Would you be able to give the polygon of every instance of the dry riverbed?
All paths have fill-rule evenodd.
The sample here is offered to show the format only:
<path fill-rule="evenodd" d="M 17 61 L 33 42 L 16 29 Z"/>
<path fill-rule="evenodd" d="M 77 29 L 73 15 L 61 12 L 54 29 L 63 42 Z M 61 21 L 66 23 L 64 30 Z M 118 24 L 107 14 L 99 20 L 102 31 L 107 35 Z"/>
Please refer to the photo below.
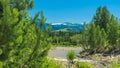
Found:
<path fill-rule="evenodd" d="M 111 56 L 113 55 L 108 56 L 104 56 L 101 54 L 95 54 L 93 55 L 89 55 L 85 57 L 82 58 L 78 57 L 75 59 L 74 60 L 74 61 L 81 62 L 87 62 L 92 63 L 95 67 L 96 68 L 107 68 L 105 67 L 109 68 L 109 64 L 112 62 L 116 62 L 120 56 L 119 55 L 117 56 Z M 82 49 L 83 48 L 77 47 L 56 47 L 52 49 L 51 49 L 48 54 L 49 58 L 51 58 L 57 61 L 64 62 L 66 65 L 68 62 L 66 58 L 66 56 L 69 50 L 73 50 L 76 54 L 77 55 L 81 55 L 79 54 Z"/>
<path fill-rule="evenodd" d="M 73 50 L 76 54 L 76 55 L 80 53 L 81 49 L 80 47 L 54 47 L 56 48 L 51 49 L 48 54 L 50 57 L 59 58 L 67 59 L 66 58 L 66 56 L 69 50 Z"/>

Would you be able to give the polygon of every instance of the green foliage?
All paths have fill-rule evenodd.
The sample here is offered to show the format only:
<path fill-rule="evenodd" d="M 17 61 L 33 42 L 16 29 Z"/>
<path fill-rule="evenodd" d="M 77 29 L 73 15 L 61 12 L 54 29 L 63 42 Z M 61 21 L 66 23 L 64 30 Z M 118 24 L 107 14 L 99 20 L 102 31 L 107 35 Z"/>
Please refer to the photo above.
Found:
<path fill-rule="evenodd" d="M 71 37 L 70 38 L 72 42 L 77 43 L 78 46 L 81 42 L 82 36 L 81 34 L 77 34 L 75 35 L 74 35 Z"/>
<path fill-rule="evenodd" d="M 16 8 L 11 9 L 11 7 L 7 4 L 9 4 L 9 0 L 5 1 L 6 0 L 1 0 L 3 1 L 0 1 L 4 9 L 3 10 L 3 17 L 0 18 L 0 42 L 1 40 L 0 44 L 1 46 L 0 47 L 2 50 L 2 54 L 0 56 L 1 57 L 0 60 L 6 60 L 8 57 L 8 55 L 11 49 L 12 49 L 11 45 L 8 45 L 15 40 L 16 36 L 15 31 L 14 30 L 15 26 L 12 26 L 17 23 L 18 19 L 19 12 L 18 11 Z"/>
<path fill-rule="evenodd" d="M 116 45 L 117 41 L 119 37 L 119 36 L 118 32 L 119 28 L 118 22 L 112 14 L 110 21 L 107 25 L 107 31 L 108 37 L 108 41 L 110 45 Z"/>
<path fill-rule="evenodd" d="M 107 51 L 109 52 L 114 51 L 118 51 L 120 50 L 119 48 L 120 44 L 119 43 L 120 40 L 119 37 L 120 39 L 119 34 L 120 34 L 119 31 L 120 28 L 118 23 L 119 23 L 112 14 L 110 18 L 110 14 L 106 7 L 99 7 L 97 11 L 95 16 L 94 17 L 93 22 L 89 24 L 84 24 L 82 34 L 82 39 L 78 40 L 81 41 L 82 41 L 82 43 L 81 47 L 85 50 L 87 50 L 90 54 L 99 53 L 105 53 Z"/>
<path fill-rule="evenodd" d="M 94 23 L 90 23 L 89 27 L 84 26 L 86 27 L 82 30 L 86 30 L 82 32 L 82 37 L 81 41 L 84 41 L 81 43 L 84 44 L 80 46 L 85 50 L 91 50 L 89 51 L 90 53 L 103 52 L 104 51 L 107 44 L 107 36 L 104 30 L 105 29 L 100 29 L 100 27 L 95 25 Z"/>
<path fill-rule="evenodd" d="M 47 59 L 45 56 L 44 58 L 40 58 L 42 59 L 36 62 L 35 60 L 32 61 L 27 68 L 34 68 L 32 67 L 37 68 L 61 68 L 62 66 L 59 62 L 52 60 Z"/>
<path fill-rule="evenodd" d="M 97 25 L 101 26 L 99 27 L 105 29 L 106 32 L 107 28 L 107 23 L 109 22 L 110 18 L 110 14 L 107 8 L 108 7 L 103 6 L 105 7 L 100 7 L 97 9 L 96 14 L 93 18 L 93 22 Z"/>
<path fill-rule="evenodd" d="M 22 1 L 16 0 L 11 0 L 10 3 L 12 7 L 17 8 L 20 10 L 30 9 L 33 8 L 34 4 L 34 2 L 33 4 L 34 0 L 20 0 Z"/>
<path fill-rule="evenodd" d="M 120 68 L 120 56 L 119 58 L 118 56 L 117 61 L 110 63 L 110 68 Z"/>
<path fill-rule="evenodd" d="M 27 12 L 28 14 L 27 10 L 23 9 L 26 11 L 22 11 L 23 14 L 27 14 L 25 15 L 21 15 L 21 11 L 19 10 L 24 10 L 19 8 L 21 8 L 20 6 L 14 7 L 11 5 L 9 4 L 13 2 L 15 3 L 19 3 L 22 1 L 6 0 L 0 0 L 0 3 L 3 7 L 3 15 L 0 19 L 0 51 L 0 63 L 3 67 L 4 68 L 33 68 L 35 66 L 39 66 L 43 64 L 41 61 L 43 58 L 47 56 L 48 50 L 49 50 L 51 45 L 50 43 L 51 39 L 50 38 L 49 39 L 47 34 L 48 30 L 42 30 L 42 28 L 41 28 L 46 20 L 42 12 L 38 12 L 33 19 L 29 17 L 28 18 Z M 36 21 L 39 15 L 41 19 L 40 19 L 39 23 L 41 25 L 38 27 L 37 28 Z M 24 6 L 21 7 L 25 8 Z M 27 1 L 29 1 L 29 0 L 25 0 Z"/>
<path fill-rule="evenodd" d="M 4 16 L 3 15 L 2 12 L 3 14 L 3 7 L 0 1 L 0 17 Z"/>
<path fill-rule="evenodd" d="M 88 28 L 89 30 L 89 25 L 85 23 L 83 25 L 83 29 L 81 35 L 82 35 L 81 42 L 81 47 L 85 50 L 87 50 L 89 48 L 88 43 L 89 33 Z"/>
<path fill-rule="evenodd" d="M 75 40 L 74 42 L 71 38 L 73 36 L 79 33 L 76 33 L 72 32 L 74 33 L 70 32 L 65 32 L 59 31 L 57 32 L 51 32 L 49 33 L 49 37 L 53 38 L 52 39 L 52 44 L 62 46 L 60 45 L 65 46 L 74 45 L 75 46 L 77 44 Z"/>
<path fill-rule="evenodd" d="M 70 50 L 67 54 L 66 56 L 69 62 L 72 63 L 73 63 L 73 61 L 76 57 L 76 55 L 74 51 L 72 50 Z"/>
<path fill-rule="evenodd" d="M 110 14 L 107 8 L 108 7 L 99 7 L 96 12 L 96 14 L 93 18 L 92 22 L 91 22 L 88 24 L 84 23 L 82 32 L 78 33 L 71 33 L 59 32 L 61 31 L 57 32 L 53 32 L 50 34 L 50 38 L 51 37 L 53 38 L 52 43 L 56 45 L 78 45 L 84 49 L 82 50 L 84 50 L 90 53 L 90 54 L 99 53 L 109 53 L 113 51 L 120 51 L 120 27 L 119 22 L 114 16 Z"/>
<path fill-rule="evenodd" d="M 0 68 L 34 68 L 32 67 L 37 68 L 60 68 L 60 65 L 55 61 L 46 59 L 47 53 L 51 46 L 51 38 L 53 39 L 52 42 L 58 45 L 59 44 L 69 45 L 72 44 L 84 44 L 80 46 L 86 50 L 90 50 L 89 51 L 91 54 L 96 53 L 100 53 L 105 51 L 107 46 L 111 48 L 109 50 L 113 49 L 117 49 L 117 51 L 120 51 L 120 28 L 118 22 L 112 14 L 111 18 L 109 12 L 106 7 L 102 7 L 98 8 L 96 15 L 94 16 L 93 23 L 88 24 L 84 24 L 84 27 L 82 33 L 78 33 L 60 32 L 48 32 L 50 31 L 50 27 L 45 30 L 42 29 L 43 26 L 46 20 L 46 19 L 43 14 L 43 12 L 38 12 L 35 16 L 34 18 L 29 17 L 28 14 L 28 10 L 26 9 L 29 9 L 33 7 L 33 0 L 0 0 Z M 67 56 L 66 56 L 69 61 L 69 62 L 73 62 L 73 61 L 76 57 L 75 53 L 72 50 L 68 52 Z M 78 68 L 92 68 L 92 65 L 90 65 L 87 63 L 82 63 L 82 62 L 77 64 Z M 118 63 L 114 63 L 110 65 L 118 67 L 119 64 Z M 36 25 L 36 21 L 38 22 L 39 26 Z M 40 15 L 40 19 L 39 21 L 37 20 Z M 107 45 L 110 44 L 109 46 Z"/>
<path fill-rule="evenodd" d="M 3 64 L 4 63 L 0 62 L 0 68 L 3 68 Z"/>
<path fill-rule="evenodd" d="M 44 59 L 42 66 L 39 66 L 42 68 L 62 68 L 62 66 L 59 62 L 52 60 Z M 38 67 L 38 68 L 39 68 L 39 67 Z"/>
<path fill-rule="evenodd" d="M 91 23 L 90 26 L 89 31 L 90 35 L 89 33 L 89 40 L 88 38 L 89 45 L 93 45 L 89 47 L 91 48 L 89 49 L 94 49 L 91 47 L 95 47 L 96 45 L 96 33 L 97 33 L 95 29 L 96 27 L 94 23 Z"/>
<path fill-rule="evenodd" d="M 77 62 L 76 64 L 76 68 L 93 68 L 93 65 L 89 63 L 85 62 Z"/>
<path fill-rule="evenodd" d="M 110 64 L 110 68 L 120 68 L 120 64 L 116 62 L 114 62 Z"/>

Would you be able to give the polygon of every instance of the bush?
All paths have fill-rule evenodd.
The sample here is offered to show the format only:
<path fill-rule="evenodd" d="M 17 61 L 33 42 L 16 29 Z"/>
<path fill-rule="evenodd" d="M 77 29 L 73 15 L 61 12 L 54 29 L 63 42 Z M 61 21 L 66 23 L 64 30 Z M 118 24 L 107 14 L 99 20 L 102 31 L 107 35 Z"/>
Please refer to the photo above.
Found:
<path fill-rule="evenodd" d="M 60 63 L 56 61 L 51 59 L 52 60 L 47 59 L 43 59 L 42 62 L 44 63 L 40 65 L 40 68 L 62 68 L 62 67 L 61 63 Z M 39 68 L 39 67 L 38 66 L 38 68 Z"/>
<path fill-rule="evenodd" d="M 3 68 L 2 64 L 4 63 L 0 62 L 0 68 Z"/>
<path fill-rule="evenodd" d="M 120 64 L 118 62 L 114 62 L 110 64 L 110 68 L 120 68 Z"/>
<path fill-rule="evenodd" d="M 85 62 L 77 62 L 76 64 L 76 68 L 93 68 L 93 65 L 89 63 Z"/>
<path fill-rule="evenodd" d="M 69 62 L 73 63 L 73 61 L 76 57 L 76 55 L 74 51 L 72 50 L 70 50 L 67 54 L 67 56 L 66 56 Z"/>

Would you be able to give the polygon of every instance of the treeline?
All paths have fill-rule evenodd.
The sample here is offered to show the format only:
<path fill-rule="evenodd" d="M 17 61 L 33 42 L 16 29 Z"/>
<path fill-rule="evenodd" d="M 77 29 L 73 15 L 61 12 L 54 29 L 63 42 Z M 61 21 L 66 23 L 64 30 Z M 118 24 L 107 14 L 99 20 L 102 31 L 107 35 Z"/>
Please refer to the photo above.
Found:
<path fill-rule="evenodd" d="M 82 32 L 79 37 L 81 38 L 80 40 L 80 44 L 82 44 L 81 46 L 84 50 L 89 52 L 90 54 L 99 53 L 119 53 L 120 49 L 120 23 L 118 19 L 112 14 L 110 14 L 110 13 L 106 7 L 99 7 L 96 12 L 96 14 L 93 18 L 91 22 L 88 24 L 84 24 L 84 27 Z"/>
<path fill-rule="evenodd" d="M 120 50 L 120 22 L 118 18 L 116 18 L 112 13 L 111 15 L 107 8 L 108 7 L 103 6 L 105 7 L 99 7 L 96 12 L 96 13 L 91 22 L 87 24 L 85 22 L 83 25 L 83 30 L 80 32 L 76 33 L 72 32 L 74 33 L 64 32 L 53 32 L 49 35 L 53 38 L 52 39 L 53 44 L 60 45 L 66 45 L 64 46 L 69 45 L 67 46 L 73 45 L 73 46 L 77 45 L 82 47 L 85 51 L 89 51 L 90 54 L 97 53 L 110 53 L 119 52 Z"/>
<path fill-rule="evenodd" d="M 74 46 L 72 45 L 76 46 L 77 45 L 76 40 L 74 40 L 73 36 L 77 34 L 80 34 L 82 32 L 70 32 L 58 31 L 54 31 L 56 32 L 51 32 L 49 33 L 49 37 L 53 38 L 52 39 L 52 44 L 56 46 Z"/>

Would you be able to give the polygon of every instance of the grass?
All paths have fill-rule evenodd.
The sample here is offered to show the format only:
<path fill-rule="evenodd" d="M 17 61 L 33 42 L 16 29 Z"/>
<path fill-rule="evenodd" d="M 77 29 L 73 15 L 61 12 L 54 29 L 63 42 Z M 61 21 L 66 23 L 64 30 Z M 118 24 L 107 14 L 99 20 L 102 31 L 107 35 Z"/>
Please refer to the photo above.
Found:
<path fill-rule="evenodd" d="M 114 62 L 110 64 L 110 68 L 120 68 L 120 64 L 118 62 Z"/>
<path fill-rule="evenodd" d="M 77 62 L 75 66 L 77 67 L 75 68 L 93 68 L 93 65 L 87 62 Z"/>

